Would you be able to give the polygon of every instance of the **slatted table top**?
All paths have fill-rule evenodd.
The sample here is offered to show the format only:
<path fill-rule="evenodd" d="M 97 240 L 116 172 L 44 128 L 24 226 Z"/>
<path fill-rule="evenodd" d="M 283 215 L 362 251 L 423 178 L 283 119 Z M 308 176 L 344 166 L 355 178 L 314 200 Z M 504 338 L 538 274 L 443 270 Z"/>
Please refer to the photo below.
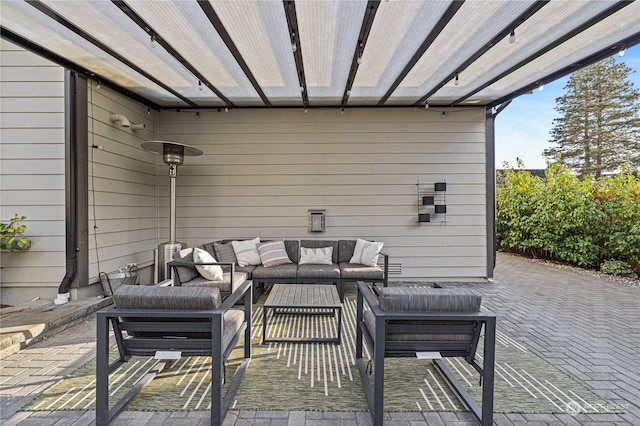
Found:
<path fill-rule="evenodd" d="M 308 308 L 312 307 L 325 308 L 339 308 L 342 306 L 335 286 L 330 284 L 325 285 L 311 284 L 274 284 L 264 306 L 272 308 Z"/>

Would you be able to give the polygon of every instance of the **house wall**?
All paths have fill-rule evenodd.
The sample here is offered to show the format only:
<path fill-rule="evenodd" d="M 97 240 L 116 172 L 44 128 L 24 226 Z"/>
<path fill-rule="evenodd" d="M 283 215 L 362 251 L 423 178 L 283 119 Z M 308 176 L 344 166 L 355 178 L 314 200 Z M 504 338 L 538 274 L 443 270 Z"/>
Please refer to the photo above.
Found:
<path fill-rule="evenodd" d="M 300 109 L 205 111 L 161 111 L 159 131 L 160 139 L 190 144 L 205 151 L 201 157 L 186 157 L 184 165 L 178 167 L 177 190 L 177 237 L 191 246 L 220 238 L 271 237 L 336 239 L 360 237 L 384 242 L 392 264 L 402 270 L 391 279 L 481 279 L 487 277 L 487 252 L 485 146 L 485 113 L 484 108 L 448 111 L 443 119 L 441 111 L 397 108 L 379 109 L 349 108 L 342 114 L 337 110 L 310 109 L 306 114 Z M 417 223 L 417 180 L 428 185 L 446 180 L 447 214 L 433 217 L 430 223 Z M 169 179 L 160 175 L 160 198 L 161 234 L 168 237 Z M 308 208 L 327 210 L 327 232 L 308 233 Z"/>
<path fill-rule="evenodd" d="M 123 95 L 93 81 L 89 86 L 88 163 L 89 271 L 89 282 L 97 282 L 99 272 L 111 272 L 135 263 L 139 268 L 141 283 L 153 282 L 154 251 L 157 246 L 157 190 L 158 156 L 143 150 L 140 145 L 145 141 L 155 139 L 157 113 Z M 146 124 L 146 129 L 134 131 L 110 120 L 111 113 L 123 114 L 132 123 Z"/>
<path fill-rule="evenodd" d="M 65 190 L 64 69 L 5 40 L 1 40 L 0 117 L 0 218 L 4 223 L 15 213 L 26 216 L 27 234 L 32 240 L 32 247 L 22 252 L 0 252 L 0 303 L 13 305 L 26 302 L 38 297 L 43 300 L 54 299 L 65 272 Z M 99 271 L 111 272 L 132 262 L 139 266 L 143 283 L 153 280 L 154 249 L 157 245 L 157 217 L 156 188 L 158 168 L 156 156 L 141 149 L 139 144 L 155 136 L 157 113 L 102 85 L 98 89 L 96 81 L 90 83 L 88 96 L 89 132 L 87 139 L 89 184 L 88 211 L 89 215 L 89 276 L 82 279 L 79 286 L 71 289 L 71 299 L 102 293 L 97 279 Z M 133 131 L 110 121 L 110 112 L 125 114 L 132 122 L 147 124 L 147 130 Z M 100 149 L 90 147 L 96 144 Z"/>
<path fill-rule="evenodd" d="M 16 213 L 27 216 L 27 235 L 32 241 L 32 246 L 28 250 L 15 252 L 0 251 L 0 296 L 2 304 L 14 304 L 28 301 L 37 297 L 53 299 L 65 272 L 65 227 L 64 178 L 65 170 L 64 153 L 64 73 L 63 68 L 0 38 L 0 219 L 4 224 Z"/>

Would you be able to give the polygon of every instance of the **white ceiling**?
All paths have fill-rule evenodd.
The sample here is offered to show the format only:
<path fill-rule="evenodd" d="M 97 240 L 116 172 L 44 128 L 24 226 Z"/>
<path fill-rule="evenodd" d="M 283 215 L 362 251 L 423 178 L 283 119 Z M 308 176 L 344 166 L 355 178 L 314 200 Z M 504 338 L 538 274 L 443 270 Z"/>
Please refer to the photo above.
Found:
<path fill-rule="evenodd" d="M 474 105 L 493 106 L 640 42 L 640 2 L 604 0 L 563 0 L 545 1 L 523 0 L 397 0 L 377 1 L 355 0 L 173 0 L 80 1 L 54 0 L 30 1 L 0 0 L 2 36 L 75 70 L 83 72 L 154 107 L 182 108 L 233 107 L 303 107 L 396 106 L 451 106 Z M 511 31 L 515 31 L 515 43 L 509 41 Z M 151 36 L 158 41 L 151 47 Z"/>

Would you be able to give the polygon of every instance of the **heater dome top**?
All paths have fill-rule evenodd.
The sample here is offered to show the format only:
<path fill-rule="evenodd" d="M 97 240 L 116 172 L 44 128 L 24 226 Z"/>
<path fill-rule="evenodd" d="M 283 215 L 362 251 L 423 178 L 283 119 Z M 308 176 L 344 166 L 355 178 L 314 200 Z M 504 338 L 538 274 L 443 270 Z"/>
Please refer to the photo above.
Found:
<path fill-rule="evenodd" d="M 171 164 L 179 165 L 183 163 L 184 155 L 193 156 L 198 156 L 203 154 L 202 151 L 194 147 L 188 145 L 175 142 L 163 141 L 148 141 L 141 145 L 144 150 L 163 155 L 163 160 L 166 164 L 173 165 Z"/>

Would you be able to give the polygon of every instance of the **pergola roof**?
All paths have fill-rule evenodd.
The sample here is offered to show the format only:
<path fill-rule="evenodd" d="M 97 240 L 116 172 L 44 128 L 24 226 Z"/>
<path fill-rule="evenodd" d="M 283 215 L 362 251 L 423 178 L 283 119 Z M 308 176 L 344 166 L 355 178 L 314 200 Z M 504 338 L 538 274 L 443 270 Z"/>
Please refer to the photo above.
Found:
<path fill-rule="evenodd" d="M 285 107 L 414 106 L 495 106 L 589 64 L 640 42 L 640 2 L 603 0 L 507 0 L 397 0 L 377 1 L 355 0 L 271 0 L 151 1 L 147 0 L 105 1 L 50 0 L 34 1 L 1 0 L 1 35 L 68 68 L 83 72 L 151 106 L 160 108 Z"/>

